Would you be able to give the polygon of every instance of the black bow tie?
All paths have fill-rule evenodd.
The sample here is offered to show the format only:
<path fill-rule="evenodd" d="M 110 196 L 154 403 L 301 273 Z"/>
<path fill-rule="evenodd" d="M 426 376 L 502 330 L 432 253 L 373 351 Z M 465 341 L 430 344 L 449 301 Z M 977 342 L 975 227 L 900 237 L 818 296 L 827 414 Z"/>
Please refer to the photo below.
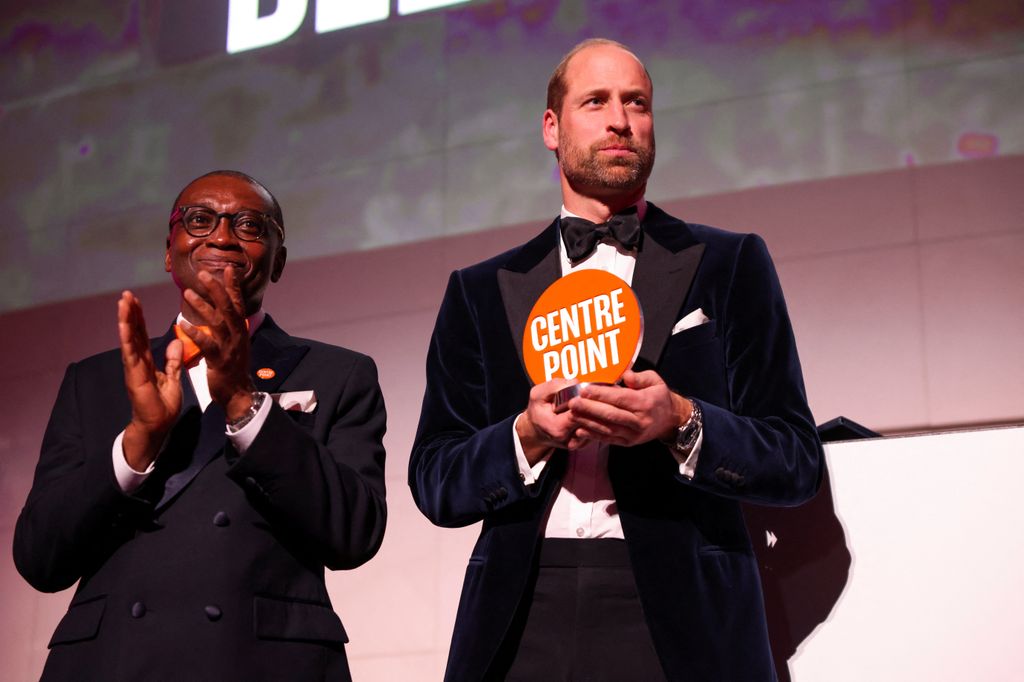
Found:
<path fill-rule="evenodd" d="M 574 263 L 590 255 L 594 250 L 598 242 L 605 238 L 609 238 L 617 242 L 627 249 L 631 249 L 637 246 L 640 236 L 640 223 L 636 207 L 632 207 L 614 215 L 607 222 L 596 224 L 583 218 L 571 217 L 561 218 L 561 229 L 568 257 Z"/>

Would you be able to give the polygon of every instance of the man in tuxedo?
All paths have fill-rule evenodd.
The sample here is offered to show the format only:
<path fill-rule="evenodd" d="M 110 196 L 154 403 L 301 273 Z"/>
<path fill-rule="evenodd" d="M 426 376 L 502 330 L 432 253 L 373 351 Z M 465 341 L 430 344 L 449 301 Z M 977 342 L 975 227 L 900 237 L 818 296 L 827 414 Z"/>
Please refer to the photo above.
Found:
<path fill-rule="evenodd" d="M 674 680 L 743 681 L 774 679 L 757 567 L 738 503 L 797 504 L 813 495 L 819 483 L 822 452 L 807 403 L 791 327 L 775 271 L 761 238 L 676 220 L 643 198 L 655 155 L 651 80 L 641 62 L 621 44 L 599 39 L 582 42 L 563 59 L 551 78 L 542 127 L 544 142 L 558 160 L 563 202 L 561 215 L 532 241 L 451 275 L 428 351 L 426 392 L 410 466 L 409 482 L 420 510 L 437 525 L 455 527 L 484 522 L 466 572 L 446 673 L 447 680 Z M 559 412 L 552 396 L 567 383 L 557 379 L 531 387 L 522 363 L 521 338 L 533 303 L 556 278 L 585 267 L 608 270 L 630 283 L 644 312 L 643 343 L 634 366 L 616 386 L 587 385 Z"/>
<path fill-rule="evenodd" d="M 47 427 L 33 484 L 15 529 L 14 556 L 19 572 L 38 590 L 53 592 L 79 583 L 68 610 L 51 639 L 43 680 L 350 680 L 344 645 L 349 640 L 324 587 L 324 568 L 351 569 L 369 560 L 380 546 L 385 528 L 384 449 L 385 411 L 373 360 L 350 350 L 288 335 L 261 309 L 265 288 L 280 278 L 286 261 L 284 219 L 275 197 L 257 180 L 236 171 L 216 171 L 190 182 L 173 203 L 164 265 L 181 291 L 181 311 L 175 325 L 160 338 L 149 340 L 139 299 L 126 290 L 117 304 L 120 348 L 85 359 L 68 367 Z"/>

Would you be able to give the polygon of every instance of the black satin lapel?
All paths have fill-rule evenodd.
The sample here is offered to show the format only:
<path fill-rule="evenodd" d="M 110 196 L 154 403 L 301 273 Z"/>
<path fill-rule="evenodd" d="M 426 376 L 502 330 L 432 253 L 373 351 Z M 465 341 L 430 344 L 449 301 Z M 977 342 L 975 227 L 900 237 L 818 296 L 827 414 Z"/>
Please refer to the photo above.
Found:
<path fill-rule="evenodd" d="M 222 451 L 226 443 L 225 416 L 223 409 L 215 403 L 211 403 L 195 424 L 197 408 L 192 409 L 182 417 L 183 426 L 187 424 L 188 434 L 184 443 L 172 441 L 168 446 L 167 455 L 176 456 L 181 453 L 177 448 L 186 447 L 189 440 L 193 443 L 192 456 L 184 468 L 168 476 L 164 482 L 162 495 L 156 505 L 157 512 L 179 495 L 192 481 L 199 472 Z"/>
<path fill-rule="evenodd" d="M 266 333 L 261 331 L 254 335 L 250 351 L 250 373 L 257 390 L 269 393 L 276 392 L 281 384 L 295 368 L 309 350 L 308 346 L 291 343 L 290 338 L 276 327 Z"/>
<path fill-rule="evenodd" d="M 187 369 L 183 366 L 181 370 L 180 382 L 182 387 L 182 405 L 180 414 L 183 415 L 191 409 L 199 409 L 199 405 L 198 398 L 196 394 L 189 375 Z"/>
<path fill-rule="evenodd" d="M 561 276 L 558 247 L 554 246 L 549 253 L 532 268 L 524 273 L 505 269 L 498 270 L 497 278 L 507 318 L 521 365 L 526 372 L 522 350 L 522 340 L 529 314 L 537 300 L 547 287 Z"/>
<path fill-rule="evenodd" d="M 691 286 L 705 248 L 705 244 L 696 244 L 675 253 L 664 247 L 653 239 L 646 239 L 638 256 L 632 284 L 632 288 L 638 298 L 643 315 L 643 340 L 640 352 L 634 367 L 638 372 L 656 367 L 665 344 Z"/>

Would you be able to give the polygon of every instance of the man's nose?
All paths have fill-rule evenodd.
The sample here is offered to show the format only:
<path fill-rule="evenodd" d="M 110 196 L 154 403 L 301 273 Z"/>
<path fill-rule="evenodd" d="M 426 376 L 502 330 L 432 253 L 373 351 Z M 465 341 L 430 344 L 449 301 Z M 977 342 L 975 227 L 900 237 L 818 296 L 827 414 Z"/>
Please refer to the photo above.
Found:
<path fill-rule="evenodd" d="M 231 216 L 225 215 L 218 215 L 215 226 L 213 230 L 206 238 L 207 241 L 222 245 L 237 244 L 238 242 L 233 229 Z"/>
<path fill-rule="evenodd" d="M 625 107 L 622 102 L 615 101 L 610 104 L 608 110 L 608 129 L 619 134 L 626 134 L 630 129 L 629 118 Z"/>

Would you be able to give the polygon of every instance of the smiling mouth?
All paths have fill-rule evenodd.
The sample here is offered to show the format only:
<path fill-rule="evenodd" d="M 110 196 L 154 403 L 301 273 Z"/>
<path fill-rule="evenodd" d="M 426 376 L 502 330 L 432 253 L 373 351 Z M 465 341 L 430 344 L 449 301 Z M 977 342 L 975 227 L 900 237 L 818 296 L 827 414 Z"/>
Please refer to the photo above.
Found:
<path fill-rule="evenodd" d="M 202 269 L 218 271 L 222 271 L 228 268 L 233 268 L 239 271 L 244 270 L 245 264 L 241 262 L 221 259 L 198 259 L 197 263 Z"/>

